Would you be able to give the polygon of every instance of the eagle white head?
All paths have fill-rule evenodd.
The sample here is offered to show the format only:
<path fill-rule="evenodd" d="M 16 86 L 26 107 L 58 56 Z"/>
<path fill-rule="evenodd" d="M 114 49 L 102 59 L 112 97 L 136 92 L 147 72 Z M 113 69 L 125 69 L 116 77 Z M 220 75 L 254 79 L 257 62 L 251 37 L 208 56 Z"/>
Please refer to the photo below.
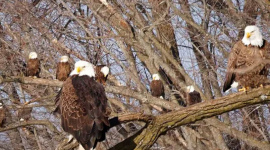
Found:
<path fill-rule="evenodd" d="M 263 38 L 261 32 L 260 32 L 258 27 L 253 25 L 251 26 L 247 26 L 245 29 L 245 34 L 242 40 L 243 44 L 245 45 L 249 45 L 261 47 L 263 44 Z"/>
<path fill-rule="evenodd" d="M 29 59 L 36 59 L 37 57 L 37 53 L 35 52 L 30 52 L 29 57 Z"/>
<path fill-rule="evenodd" d="M 4 108 L 3 107 L 3 105 L 0 101 L 0 109 Z"/>
<path fill-rule="evenodd" d="M 65 55 L 66 56 L 61 56 L 60 61 L 61 62 L 68 62 L 69 58 L 69 57 Z"/>
<path fill-rule="evenodd" d="M 194 90 L 194 86 L 190 85 L 192 86 L 187 86 L 187 90 L 189 93 L 194 92 L 195 88 Z"/>
<path fill-rule="evenodd" d="M 101 68 L 101 71 L 104 75 L 105 78 L 109 73 L 109 69 L 110 71 L 109 67 L 105 66 Z"/>
<path fill-rule="evenodd" d="M 79 61 L 75 63 L 75 67 L 73 71 L 71 72 L 70 76 L 74 75 L 78 75 L 81 76 L 86 75 L 90 77 L 95 77 L 95 74 L 94 65 L 86 61 Z"/>
<path fill-rule="evenodd" d="M 160 80 L 160 76 L 157 74 L 153 74 L 152 76 L 153 80 Z"/>

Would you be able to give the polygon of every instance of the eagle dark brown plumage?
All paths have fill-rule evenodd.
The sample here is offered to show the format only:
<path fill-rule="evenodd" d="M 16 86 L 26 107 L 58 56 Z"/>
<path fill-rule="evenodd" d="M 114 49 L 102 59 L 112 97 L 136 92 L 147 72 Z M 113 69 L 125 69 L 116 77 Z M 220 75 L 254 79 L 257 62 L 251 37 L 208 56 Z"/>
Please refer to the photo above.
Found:
<path fill-rule="evenodd" d="M 105 85 L 106 84 L 107 76 L 108 78 L 109 68 L 105 65 L 97 65 L 95 69 L 96 73 L 96 81 L 97 81 L 102 84 Z M 107 67 L 108 70 L 104 70 L 106 71 L 105 74 L 106 73 L 104 76 L 104 71 L 102 73 L 101 69 L 105 67 Z"/>
<path fill-rule="evenodd" d="M 105 139 L 105 132 L 110 124 L 108 120 L 107 105 L 107 99 L 104 87 L 99 83 L 94 80 L 94 77 L 89 77 L 88 75 L 84 75 L 80 76 L 74 72 L 78 71 L 79 73 L 82 68 L 87 68 L 84 66 L 76 66 L 77 63 L 85 64 L 85 61 L 80 61 L 75 64 L 75 70 L 71 74 L 71 75 L 64 83 L 62 88 L 60 92 L 56 98 L 56 102 L 59 103 L 59 107 L 61 116 L 61 124 L 64 131 L 69 133 L 73 135 L 80 144 L 87 150 L 91 148 L 96 146 L 97 142 L 101 141 Z M 94 67 L 93 70 L 94 73 Z"/>
<path fill-rule="evenodd" d="M 152 96 L 160 98 L 161 96 L 164 100 L 165 96 L 164 87 L 162 81 L 161 82 L 160 78 L 158 74 L 153 74 L 153 79 L 151 83 L 150 84 L 151 94 Z"/>
<path fill-rule="evenodd" d="M 18 117 L 19 119 L 24 121 L 28 121 L 31 117 L 32 108 L 31 107 L 29 108 L 24 108 L 18 109 L 17 114 L 18 112 Z"/>
<path fill-rule="evenodd" d="M 195 91 L 193 86 L 188 86 L 185 93 L 184 94 L 184 95 L 186 99 L 186 104 L 187 106 L 194 105 L 194 104 L 202 102 L 202 100 L 199 92 Z"/>
<path fill-rule="evenodd" d="M 29 55 L 29 58 L 27 64 L 26 72 L 26 76 L 34 76 L 39 77 L 40 69 L 40 62 L 38 58 L 37 59 L 37 54 L 35 52 L 31 52 Z"/>
<path fill-rule="evenodd" d="M 253 88 L 258 87 L 262 84 L 269 83 L 268 78 L 267 80 L 268 71 L 267 64 L 263 63 L 257 65 L 252 68 L 248 68 L 255 64 L 257 60 L 262 59 L 269 58 L 270 51 L 270 47 L 268 42 L 264 40 L 264 44 L 261 48 L 252 46 L 250 46 L 252 45 L 246 46 L 240 41 L 235 44 L 229 56 L 228 60 L 227 71 L 223 88 L 223 92 L 224 92 L 231 88 L 231 86 L 234 81 L 238 82 L 241 86 L 245 87 L 249 87 Z M 239 72 L 235 72 L 238 68 Z"/>
<path fill-rule="evenodd" d="M 0 103 L 0 127 L 3 127 L 4 121 L 5 123 L 6 113 L 6 109 L 4 108 L 2 103 Z"/>
<path fill-rule="evenodd" d="M 59 61 L 57 65 L 56 78 L 57 79 L 61 81 L 65 81 L 68 78 L 71 71 L 71 69 L 70 65 L 68 61 L 68 57 L 66 56 L 62 56 L 61 59 L 60 63 Z"/>

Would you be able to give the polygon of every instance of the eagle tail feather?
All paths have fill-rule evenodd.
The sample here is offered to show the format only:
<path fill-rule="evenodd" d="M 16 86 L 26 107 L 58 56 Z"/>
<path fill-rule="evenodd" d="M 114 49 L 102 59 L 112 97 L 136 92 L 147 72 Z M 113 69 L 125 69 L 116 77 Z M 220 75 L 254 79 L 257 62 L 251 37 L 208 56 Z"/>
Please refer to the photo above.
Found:
<path fill-rule="evenodd" d="M 224 92 L 231 88 L 231 86 L 235 78 L 235 73 L 227 73 L 223 88 L 223 92 Z"/>

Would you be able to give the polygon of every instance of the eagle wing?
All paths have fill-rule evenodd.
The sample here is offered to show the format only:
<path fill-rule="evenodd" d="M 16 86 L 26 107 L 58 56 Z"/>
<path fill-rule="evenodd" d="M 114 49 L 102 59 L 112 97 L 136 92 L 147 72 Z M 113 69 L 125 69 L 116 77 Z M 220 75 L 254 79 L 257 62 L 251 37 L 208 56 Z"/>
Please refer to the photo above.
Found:
<path fill-rule="evenodd" d="M 66 73 L 67 73 L 67 77 L 68 77 L 71 71 L 71 68 L 70 63 L 67 62 L 67 65 L 65 65 Z"/>
<path fill-rule="evenodd" d="M 188 93 L 187 94 L 187 106 L 193 105 L 197 103 L 200 103 L 202 100 L 199 92 L 195 91 L 192 92 Z"/>
<path fill-rule="evenodd" d="M 60 80 L 61 81 L 65 81 L 68 77 L 71 71 L 70 66 L 71 65 L 67 62 L 62 63 L 64 62 L 62 62 L 59 62 L 57 65 L 56 75 L 56 79 Z"/>
<path fill-rule="evenodd" d="M 38 59 L 29 59 L 27 63 L 27 69 L 26 67 L 27 74 L 25 75 L 30 76 L 35 76 L 39 77 L 40 69 L 40 60 Z"/>
<path fill-rule="evenodd" d="M 58 79 L 60 68 L 59 69 L 60 65 L 60 62 L 58 62 L 57 65 L 56 75 L 56 79 Z"/>
<path fill-rule="evenodd" d="M 238 48 L 240 43 L 238 43 L 240 42 L 236 43 L 232 49 L 230 54 L 228 58 L 227 70 L 224 83 L 223 88 L 223 92 L 224 92 L 231 88 L 231 86 L 235 78 L 235 73 L 233 72 L 236 67 L 238 56 L 239 51 L 240 49 Z"/>
<path fill-rule="evenodd" d="M 55 101 L 55 107 L 56 105 L 55 110 L 52 111 L 52 113 L 56 114 L 60 114 L 60 101 L 61 103 L 60 98 L 62 92 L 62 88 L 61 88 L 55 98 L 54 103 Z"/>
<path fill-rule="evenodd" d="M 18 118 L 21 119 L 21 118 L 25 120 L 29 120 L 31 117 L 32 108 L 29 108 L 25 107 L 27 108 L 22 108 L 18 110 Z"/>
<path fill-rule="evenodd" d="M 5 118 L 5 110 L 6 112 L 5 108 L 1 108 L 0 111 L 0 125 L 2 128 Z"/>
<path fill-rule="evenodd" d="M 161 80 L 154 80 L 150 83 L 150 87 L 152 96 L 158 97 L 162 96 L 164 98 L 165 98 L 164 95 L 165 96 L 163 83 L 162 82 Z"/>
<path fill-rule="evenodd" d="M 106 79 L 101 71 L 102 67 L 106 66 L 104 65 L 98 65 L 98 67 L 97 65 L 95 69 L 96 73 L 96 80 L 100 83 L 104 84 L 106 80 Z"/>
<path fill-rule="evenodd" d="M 103 132 L 104 126 L 110 126 L 106 112 L 107 100 L 103 86 L 98 83 L 94 81 L 94 79 L 87 76 L 73 76 L 68 78 L 63 86 L 62 93 L 60 97 L 60 105 L 62 125 L 63 129 L 67 132 L 72 134 L 82 145 L 85 149 L 89 149 L 95 145 L 97 140 L 105 137 L 105 133 Z"/>

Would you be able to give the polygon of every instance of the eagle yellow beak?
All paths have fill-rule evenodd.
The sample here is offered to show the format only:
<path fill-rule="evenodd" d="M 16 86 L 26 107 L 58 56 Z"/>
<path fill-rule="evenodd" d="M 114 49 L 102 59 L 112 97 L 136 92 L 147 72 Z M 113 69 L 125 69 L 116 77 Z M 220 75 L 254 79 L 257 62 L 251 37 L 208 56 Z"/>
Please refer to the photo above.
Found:
<path fill-rule="evenodd" d="M 77 67 L 76 69 L 78 73 L 81 71 L 81 67 Z"/>
<path fill-rule="evenodd" d="M 247 38 L 250 38 L 251 35 L 252 34 L 248 32 L 247 34 Z"/>

